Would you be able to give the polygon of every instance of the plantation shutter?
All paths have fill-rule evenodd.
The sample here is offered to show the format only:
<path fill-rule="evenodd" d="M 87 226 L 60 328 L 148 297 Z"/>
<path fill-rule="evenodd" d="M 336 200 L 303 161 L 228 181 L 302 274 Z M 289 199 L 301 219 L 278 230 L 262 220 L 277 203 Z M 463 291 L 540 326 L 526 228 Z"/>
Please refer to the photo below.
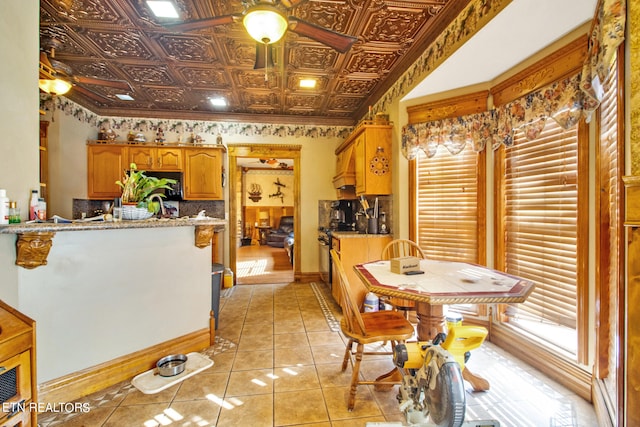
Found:
<path fill-rule="evenodd" d="M 577 246 L 578 184 L 577 180 L 578 154 L 577 127 L 564 131 L 554 120 L 548 119 L 541 135 L 533 141 L 527 140 L 522 131 L 516 134 L 513 145 L 507 149 L 505 175 L 505 246 L 506 272 L 532 280 L 536 287 L 525 303 L 509 306 L 506 314 L 530 317 L 575 328 L 577 308 Z"/>
<path fill-rule="evenodd" d="M 478 233 L 477 229 L 478 207 L 477 195 L 478 191 L 477 174 L 478 154 L 468 146 L 461 152 L 454 156 L 441 147 L 433 158 L 428 158 L 421 150 L 416 160 L 416 194 L 417 242 L 424 251 L 428 258 L 436 260 L 451 260 L 478 263 Z"/>

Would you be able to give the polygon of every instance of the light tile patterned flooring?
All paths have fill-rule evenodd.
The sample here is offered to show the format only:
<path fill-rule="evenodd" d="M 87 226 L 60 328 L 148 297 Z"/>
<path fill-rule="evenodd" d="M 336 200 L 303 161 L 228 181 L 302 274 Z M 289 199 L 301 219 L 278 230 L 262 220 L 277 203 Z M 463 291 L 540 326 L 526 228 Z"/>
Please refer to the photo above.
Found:
<path fill-rule="evenodd" d="M 66 426 L 191 426 L 195 427 L 214 426 L 284 426 L 333 427 L 365 426 L 367 422 L 398 422 L 406 424 L 396 402 L 397 386 L 391 391 L 379 392 L 368 386 L 359 386 L 354 411 L 347 411 L 346 402 L 351 371 L 339 372 L 346 341 L 336 328 L 340 315 L 324 284 L 291 283 L 280 285 L 242 285 L 223 291 L 216 344 L 202 352 L 214 360 L 214 367 L 154 395 L 144 395 L 126 381 L 82 399 L 77 403 L 88 402 L 91 409 L 85 413 L 59 414 L 41 414 L 38 421 L 41 427 Z M 496 419 L 505 427 L 534 427 L 597 426 L 592 405 L 490 343 L 485 343 L 482 348 L 474 351 L 468 366 L 491 381 L 491 391 L 473 393 L 467 385 L 467 420 Z M 361 369 L 362 375 L 371 379 L 389 370 L 393 365 L 388 357 L 369 358 L 365 356 Z"/>

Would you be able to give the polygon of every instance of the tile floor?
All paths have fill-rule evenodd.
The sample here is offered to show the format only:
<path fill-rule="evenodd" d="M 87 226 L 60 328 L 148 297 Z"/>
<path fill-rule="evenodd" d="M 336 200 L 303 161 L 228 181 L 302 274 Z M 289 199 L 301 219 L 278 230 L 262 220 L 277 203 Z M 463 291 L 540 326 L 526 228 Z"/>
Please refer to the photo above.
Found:
<path fill-rule="evenodd" d="M 396 400 L 396 389 L 381 393 L 368 386 L 359 386 L 353 413 L 346 410 L 350 371 L 341 374 L 340 368 L 345 342 L 336 328 L 340 315 L 324 284 L 291 283 L 280 285 L 242 285 L 223 291 L 216 345 L 202 351 L 215 362 L 212 368 L 154 395 L 144 395 L 126 381 L 78 401 L 91 405 L 87 413 L 41 414 L 38 421 L 41 427 L 66 426 L 194 426 L 289 426 L 330 427 L 364 426 L 369 422 L 393 422 L 405 424 Z M 486 343 L 482 348 L 474 351 L 468 366 L 491 381 L 491 391 L 475 393 L 467 389 L 467 420 L 496 419 L 505 427 L 534 427 L 597 426 L 593 409 L 590 404 L 493 345 Z M 390 360 L 384 357 L 366 361 L 366 355 L 360 370 L 365 377 L 373 378 L 391 368 Z"/>

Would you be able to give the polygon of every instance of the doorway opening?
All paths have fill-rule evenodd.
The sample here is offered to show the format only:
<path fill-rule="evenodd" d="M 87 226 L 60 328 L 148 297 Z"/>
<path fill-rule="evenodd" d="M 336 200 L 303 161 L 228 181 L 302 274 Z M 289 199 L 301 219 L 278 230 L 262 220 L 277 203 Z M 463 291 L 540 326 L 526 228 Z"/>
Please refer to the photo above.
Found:
<path fill-rule="evenodd" d="M 296 280 L 300 275 L 300 247 L 298 243 L 300 236 L 300 170 L 299 166 L 301 145 L 234 144 L 228 146 L 229 166 L 229 225 L 229 264 L 234 271 L 237 284 L 280 283 Z"/>

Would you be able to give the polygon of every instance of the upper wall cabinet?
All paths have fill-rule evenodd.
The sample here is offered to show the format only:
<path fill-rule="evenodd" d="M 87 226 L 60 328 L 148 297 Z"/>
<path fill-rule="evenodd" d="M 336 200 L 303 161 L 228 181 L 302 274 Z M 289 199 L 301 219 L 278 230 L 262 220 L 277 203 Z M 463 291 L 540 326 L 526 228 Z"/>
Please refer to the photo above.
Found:
<path fill-rule="evenodd" d="M 356 195 L 390 195 L 392 190 L 391 167 L 391 149 L 392 125 L 388 124 L 372 124 L 360 125 L 336 150 L 336 175 L 333 180 L 334 186 L 339 192 L 338 197 L 354 185 Z"/>
<path fill-rule="evenodd" d="M 115 182 L 122 179 L 124 171 L 128 169 L 127 147 L 119 145 L 87 145 L 88 162 L 87 167 L 88 188 L 87 186 L 88 198 L 93 199 L 108 199 L 120 197 L 121 193 L 121 189 Z"/>
<path fill-rule="evenodd" d="M 106 144 L 89 141 L 87 145 L 88 161 L 88 198 L 103 200 L 120 197 L 122 189 L 114 183 L 122 179 L 125 171 L 129 169 L 130 163 L 134 162 L 139 170 L 183 172 L 183 196 L 185 200 L 223 200 L 223 162 L 224 146 L 183 147 L 179 146 L 167 147 L 138 145 L 123 143 Z"/>
<path fill-rule="evenodd" d="M 184 148 L 184 200 L 202 200 L 206 199 L 219 200 L 223 199 L 223 178 L 222 161 L 223 149 L 199 148 Z"/>
<path fill-rule="evenodd" d="M 136 163 L 137 168 L 142 170 L 159 171 L 182 171 L 182 160 L 183 148 L 177 148 L 152 147 L 138 146 L 131 146 L 129 149 L 129 162 Z"/>

